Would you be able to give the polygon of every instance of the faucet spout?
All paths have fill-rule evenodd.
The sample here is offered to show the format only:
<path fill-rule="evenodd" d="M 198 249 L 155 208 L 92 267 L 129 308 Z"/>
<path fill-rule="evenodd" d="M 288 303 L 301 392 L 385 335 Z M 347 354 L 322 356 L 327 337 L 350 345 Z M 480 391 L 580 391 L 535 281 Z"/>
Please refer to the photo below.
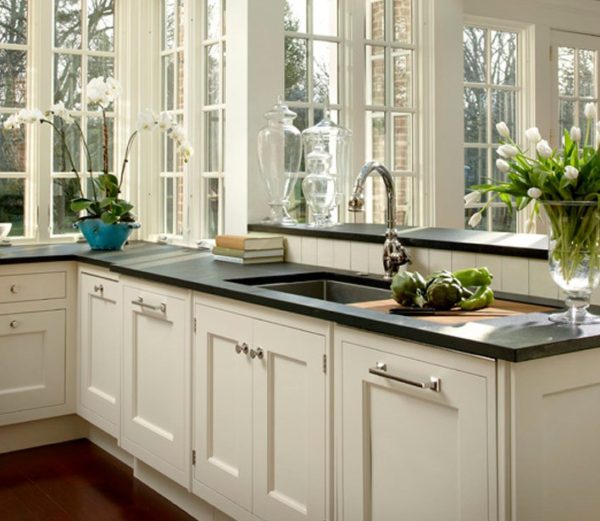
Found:
<path fill-rule="evenodd" d="M 367 178 L 372 172 L 376 172 L 382 177 L 386 191 L 387 200 L 386 215 L 386 230 L 383 257 L 383 261 L 385 272 L 384 278 L 391 279 L 398 271 L 401 266 L 410 262 L 406 251 L 397 236 L 396 223 L 395 198 L 395 188 L 392 175 L 386 167 L 375 161 L 370 161 L 364 165 L 356 179 L 348 207 L 349 211 L 354 212 L 364 211 L 364 185 Z"/>

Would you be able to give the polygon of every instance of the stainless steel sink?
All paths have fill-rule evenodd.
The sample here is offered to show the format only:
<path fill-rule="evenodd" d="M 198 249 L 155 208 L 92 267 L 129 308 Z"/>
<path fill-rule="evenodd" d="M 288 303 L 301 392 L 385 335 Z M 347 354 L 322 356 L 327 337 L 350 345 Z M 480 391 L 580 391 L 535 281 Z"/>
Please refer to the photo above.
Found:
<path fill-rule="evenodd" d="M 367 279 L 331 273 L 317 273 L 315 274 L 303 274 L 288 276 L 265 277 L 250 279 L 240 279 L 232 281 L 290 294 L 327 301 L 345 304 L 387 299 L 391 297 L 389 282 L 382 281 L 375 279 Z"/>

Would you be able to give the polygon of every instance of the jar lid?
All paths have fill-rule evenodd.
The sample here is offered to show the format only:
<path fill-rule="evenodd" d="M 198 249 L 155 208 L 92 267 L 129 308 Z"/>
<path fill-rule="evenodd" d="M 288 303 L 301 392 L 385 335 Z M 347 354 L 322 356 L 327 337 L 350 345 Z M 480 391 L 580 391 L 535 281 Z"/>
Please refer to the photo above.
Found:
<path fill-rule="evenodd" d="M 277 104 L 273 106 L 271 110 L 264 114 L 265 119 L 295 119 L 297 116 L 297 114 L 289 109 L 289 107 L 283 103 L 281 96 L 279 96 L 278 99 Z"/>

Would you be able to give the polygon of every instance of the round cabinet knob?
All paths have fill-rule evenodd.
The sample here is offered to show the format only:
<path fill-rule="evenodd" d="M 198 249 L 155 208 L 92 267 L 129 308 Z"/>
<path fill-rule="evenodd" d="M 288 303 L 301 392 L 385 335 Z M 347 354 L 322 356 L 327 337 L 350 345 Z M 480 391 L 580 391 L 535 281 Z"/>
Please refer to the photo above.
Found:
<path fill-rule="evenodd" d="M 247 344 L 245 343 L 237 343 L 235 347 L 235 350 L 237 354 L 239 354 L 243 352 L 244 354 L 248 354 L 249 348 Z"/>
<path fill-rule="evenodd" d="M 264 356 L 264 352 L 262 348 L 259 347 L 255 350 L 257 351 L 253 350 L 250 351 L 250 355 L 252 359 L 257 358 L 262 360 Z"/>
<path fill-rule="evenodd" d="M 11 328 L 15 329 L 17 328 L 19 324 L 17 320 L 12 320 L 9 325 L 10 325 Z"/>
<path fill-rule="evenodd" d="M 12 294 L 16 294 L 18 293 L 20 289 L 18 285 L 14 284 L 10 286 L 10 291 Z"/>
<path fill-rule="evenodd" d="M 103 293 L 104 289 L 102 284 L 99 284 L 94 286 L 94 291 L 96 292 Z"/>

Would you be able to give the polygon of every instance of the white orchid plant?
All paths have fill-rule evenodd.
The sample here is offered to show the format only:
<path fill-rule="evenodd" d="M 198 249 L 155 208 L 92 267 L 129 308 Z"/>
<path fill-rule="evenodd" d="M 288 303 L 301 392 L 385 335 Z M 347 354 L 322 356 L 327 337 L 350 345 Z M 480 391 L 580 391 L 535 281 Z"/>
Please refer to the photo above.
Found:
<path fill-rule="evenodd" d="M 521 211 L 533 203 L 533 208 L 527 223 L 528 231 L 532 231 L 536 217 L 539 213 L 539 206 L 545 202 L 574 201 L 597 201 L 600 208 L 600 148 L 596 149 L 592 143 L 600 144 L 600 122 L 596 126 L 594 135 L 593 122 L 596 118 L 597 113 L 595 104 L 589 102 L 585 107 L 586 127 L 584 133 L 578 126 L 564 132 L 561 151 L 552 148 L 547 141 L 543 139 L 538 129 L 534 127 L 525 131 L 525 136 L 528 146 L 525 150 L 513 141 L 507 124 L 503 122 L 497 123 L 496 128 L 501 138 L 501 146 L 496 150 L 499 157 L 496 162 L 497 170 L 506 177 L 501 180 L 491 179 L 489 183 L 471 186 L 472 191 L 464 197 L 467 208 L 480 202 L 483 194 L 488 193 L 489 197 L 485 205 L 470 217 L 468 225 L 475 228 L 481 221 L 482 215 L 494 201 L 499 200 L 506 204 L 511 211 L 515 208 Z"/>
<path fill-rule="evenodd" d="M 5 131 L 18 130 L 23 124 L 49 124 L 59 137 L 61 145 L 72 172 L 78 181 L 78 197 L 71 201 L 71 209 L 80 214 L 80 219 L 99 218 L 107 224 L 136 221 L 132 213 L 133 205 L 120 197 L 126 169 L 132 147 L 138 134 L 143 131 L 150 131 L 157 128 L 166 133 L 177 145 L 178 152 L 186 163 L 193 154 L 193 149 L 182 127 L 177 124 L 176 117 L 170 112 L 155 113 L 148 109 L 139 114 L 136 128 L 129 137 L 119 177 L 110 172 L 109 157 L 109 134 L 107 116 L 107 111 L 111 104 L 120 96 L 120 84 L 112 78 L 96 77 L 89 82 L 86 89 L 88 105 L 97 107 L 102 114 L 103 148 L 103 166 L 100 174 L 94 175 L 91 153 L 87 141 L 80 125 L 71 115 L 62 102 L 57 103 L 44 113 L 37 109 L 23 109 L 9 116 L 3 124 Z M 85 152 L 87 169 L 91 185 L 91 198 L 85 196 L 81 177 L 66 139 L 66 131 L 69 126 L 75 127 Z"/>

